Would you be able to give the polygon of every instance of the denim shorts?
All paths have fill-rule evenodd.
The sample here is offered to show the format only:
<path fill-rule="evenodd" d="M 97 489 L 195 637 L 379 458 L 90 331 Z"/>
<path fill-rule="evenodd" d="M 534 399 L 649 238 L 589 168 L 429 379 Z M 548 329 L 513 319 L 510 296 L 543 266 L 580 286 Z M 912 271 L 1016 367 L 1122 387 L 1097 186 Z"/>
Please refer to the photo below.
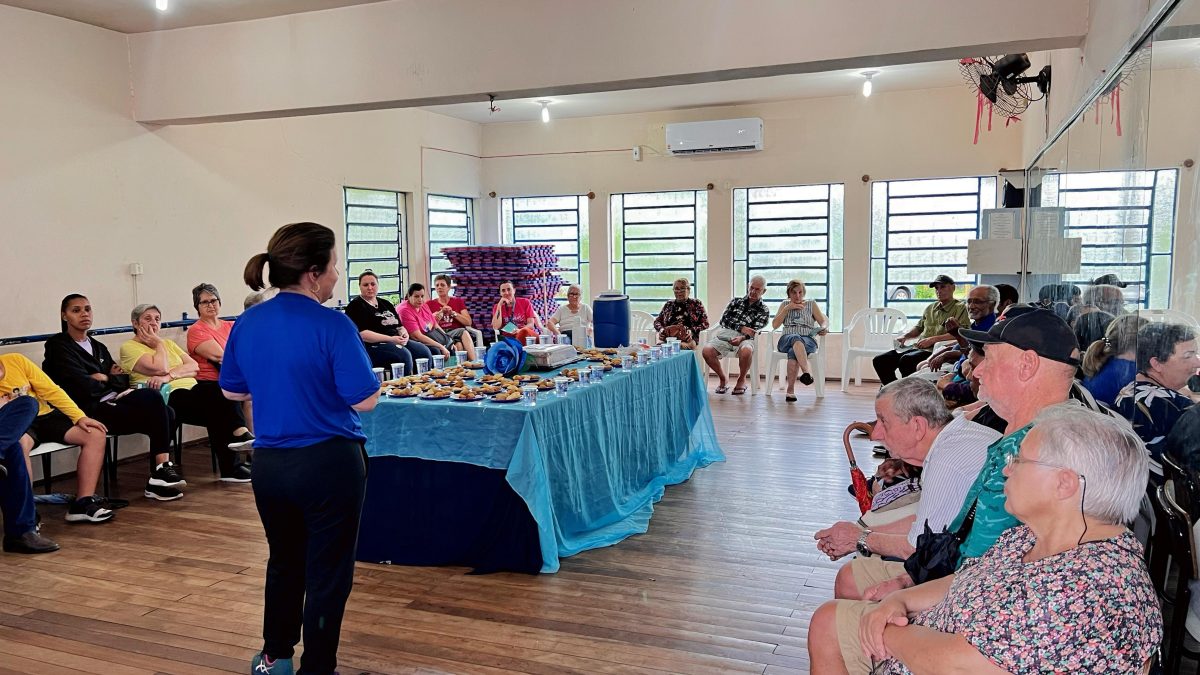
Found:
<path fill-rule="evenodd" d="M 776 349 L 781 353 L 786 353 L 789 360 L 795 360 L 796 356 L 792 346 L 798 341 L 803 343 L 806 354 L 811 354 L 817 351 L 817 343 L 814 337 L 793 334 L 781 336 Z"/>

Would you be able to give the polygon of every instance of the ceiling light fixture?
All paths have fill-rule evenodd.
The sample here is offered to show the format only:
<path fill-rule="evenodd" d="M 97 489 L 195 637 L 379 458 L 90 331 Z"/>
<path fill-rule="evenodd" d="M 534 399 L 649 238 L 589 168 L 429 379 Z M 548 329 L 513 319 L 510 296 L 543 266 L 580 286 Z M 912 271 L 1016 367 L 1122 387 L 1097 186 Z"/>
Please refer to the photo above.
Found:
<path fill-rule="evenodd" d="M 551 102 L 550 100 L 540 100 L 536 101 L 541 105 L 541 121 L 544 123 L 548 123 L 550 120 L 550 115 L 548 107 Z"/>
<path fill-rule="evenodd" d="M 865 79 L 862 86 L 862 95 L 865 97 L 870 97 L 873 90 L 872 77 L 880 71 L 870 70 L 860 73 Z"/>
<path fill-rule="evenodd" d="M 155 0 L 155 6 L 157 10 L 162 11 L 167 11 L 168 7 L 169 0 Z"/>

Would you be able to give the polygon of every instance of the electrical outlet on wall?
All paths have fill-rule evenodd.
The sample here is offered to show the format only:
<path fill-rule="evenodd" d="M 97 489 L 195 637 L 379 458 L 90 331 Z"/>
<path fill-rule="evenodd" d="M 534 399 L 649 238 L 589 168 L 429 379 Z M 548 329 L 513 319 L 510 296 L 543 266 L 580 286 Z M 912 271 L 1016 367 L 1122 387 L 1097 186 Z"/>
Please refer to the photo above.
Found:
<path fill-rule="evenodd" d="M 135 277 L 140 276 L 144 274 L 143 266 L 140 262 L 129 263 L 129 274 Z"/>
<path fill-rule="evenodd" d="M 632 153 L 634 161 L 641 161 L 642 157 L 641 146 L 633 146 Z"/>

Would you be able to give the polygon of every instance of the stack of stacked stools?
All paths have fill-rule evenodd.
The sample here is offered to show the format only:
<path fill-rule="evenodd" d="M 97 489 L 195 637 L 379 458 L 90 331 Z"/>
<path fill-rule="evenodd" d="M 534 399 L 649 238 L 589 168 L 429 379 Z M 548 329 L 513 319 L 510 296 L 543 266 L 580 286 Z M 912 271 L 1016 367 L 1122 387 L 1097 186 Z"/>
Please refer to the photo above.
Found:
<path fill-rule="evenodd" d="M 454 294 L 463 299 L 476 327 L 482 330 L 488 342 L 492 339 L 491 322 L 492 311 L 499 298 L 499 285 L 505 281 L 513 282 L 517 297 L 528 298 L 544 324 L 559 307 L 556 297 L 565 282 L 557 273 L 562 271 L 552 245 L 536 244 L 532 245 L 506 245 L 446 247 L 442 249 L 453 267 L 450 272 L 455 284 Z"/>

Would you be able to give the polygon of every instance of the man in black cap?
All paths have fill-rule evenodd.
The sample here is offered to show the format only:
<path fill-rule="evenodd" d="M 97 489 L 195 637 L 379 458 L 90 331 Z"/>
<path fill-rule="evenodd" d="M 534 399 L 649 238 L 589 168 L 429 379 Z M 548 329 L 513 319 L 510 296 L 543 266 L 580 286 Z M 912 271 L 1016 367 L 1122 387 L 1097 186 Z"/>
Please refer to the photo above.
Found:
<path fill-rule="evenodd" d="M 947 275 L 939 275 L 929 285 L 937 293 L 937 300 L 926 307 L 920 320 L 913 329 L 896 340 L 896 349 L 877 355 L 872 361 L 882 386 L 897 380 L 896 370 L 902 378 L 910 375 L 930 356 L 932 347 L 940 342 L 955 339 L 944 329 L 947 319 L 954 318 L 960 326 L 969 325 L 970 321 L 966 304 L 954 298 L 955 282 Z M 913 346 L 906 345 L 908 341 L 919 337 Z"/>

